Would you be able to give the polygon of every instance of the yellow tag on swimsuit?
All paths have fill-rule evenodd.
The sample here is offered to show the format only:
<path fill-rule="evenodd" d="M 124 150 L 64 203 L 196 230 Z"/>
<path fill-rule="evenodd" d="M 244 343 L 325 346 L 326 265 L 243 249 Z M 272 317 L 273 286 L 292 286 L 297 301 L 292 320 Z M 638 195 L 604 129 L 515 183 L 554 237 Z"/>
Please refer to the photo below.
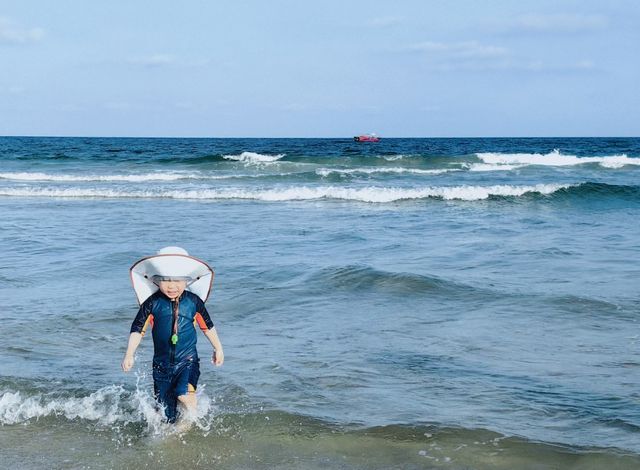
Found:
<path fill-rule="evenodd" d="M 178 336 L 177 334 L 173 334 L 171 337 L 171 343 L 174 345 L 176 345 L 178 341 Z"/>

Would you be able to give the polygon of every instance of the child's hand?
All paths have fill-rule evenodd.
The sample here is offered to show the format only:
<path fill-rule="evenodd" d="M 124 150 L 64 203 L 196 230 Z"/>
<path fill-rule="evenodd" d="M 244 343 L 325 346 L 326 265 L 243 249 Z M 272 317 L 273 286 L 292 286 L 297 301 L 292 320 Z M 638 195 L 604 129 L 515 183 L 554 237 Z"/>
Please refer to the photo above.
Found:
<path fill-rule="evenodd" d="M 224 353 L 222 349 L 219 349 L 213 353 L 211 362 L 216 366 L 221 366 L 224 362 Z"/>
<path fill-rule="evenodd" d="M 121 365 L 123 372 L 127 372 L 133 367 L 134 363 L 134 359 L 133 355 L 129 356 L 130 355 L 125 355 Z"/>

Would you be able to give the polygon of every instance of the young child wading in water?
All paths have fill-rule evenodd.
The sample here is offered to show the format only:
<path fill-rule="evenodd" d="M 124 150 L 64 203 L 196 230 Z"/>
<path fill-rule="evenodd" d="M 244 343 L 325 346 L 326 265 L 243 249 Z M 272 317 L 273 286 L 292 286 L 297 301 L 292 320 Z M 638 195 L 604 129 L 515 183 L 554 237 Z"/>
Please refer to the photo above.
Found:
<path fill-rule="evenodd" d="M 213 271 L 206 263 L 189 256 L 185 250 L 177 247 L 167 247 L 160 250 L 157 255 L 143 258 L 131 267 L 131 277 L 140 307 L 131 327 L 127 350 L 122 363 L 122 369 L 127 373 L 134 365 L 134 355 L 148 326 L 151 326 L 154 346 L 153 368 L 154 394 L 158 402 L 163 406 L 168 422 L 176 422 L 178 401 L 191 413 L 196 409 L 196 389 L 199 376 L 199 360 L 196 348 L 197 337 L 195 328 L 197 324 L 213 347 L 212 363 L 218 367 L 224 363 L 223 348 L 208 312 L 204 304 L 209 294 L 213 279 Z"/>

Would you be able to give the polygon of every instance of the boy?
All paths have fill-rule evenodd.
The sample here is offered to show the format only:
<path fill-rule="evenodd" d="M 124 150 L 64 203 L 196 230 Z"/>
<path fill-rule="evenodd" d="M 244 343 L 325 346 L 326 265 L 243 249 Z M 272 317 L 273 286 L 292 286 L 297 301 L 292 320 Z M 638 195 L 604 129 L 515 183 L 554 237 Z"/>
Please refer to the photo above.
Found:
<path fill-rule="evenodd" d="M 177 416 L 177 405 L 179 401 L 190 414 L 196 410 L 196 389 L 199 376 L 199 360 L 196 348 L 197 337 L 195 327 L 196 322 L 213 347 L 212 363 L 218 367 L 224 363 L 223 349 L 213 324 L 204 304 L 209 294 L 213 279 L 213 270 L 205 263 L 188 255 L 184 249 L 177 247 L 167 247 L 160 250 L 157 255 L 144 258 L 134 264 L 130 270 L 133 285 L 141 305 L 131 327 L 127 350 L 122 363 L 122 369 L 127 373 L 134 365 L 134 355 L 148 326 L 151 326 L 154 345 L 153 367 L 154 395 L 164 409 L 168 422 L 175 423 Z"/>

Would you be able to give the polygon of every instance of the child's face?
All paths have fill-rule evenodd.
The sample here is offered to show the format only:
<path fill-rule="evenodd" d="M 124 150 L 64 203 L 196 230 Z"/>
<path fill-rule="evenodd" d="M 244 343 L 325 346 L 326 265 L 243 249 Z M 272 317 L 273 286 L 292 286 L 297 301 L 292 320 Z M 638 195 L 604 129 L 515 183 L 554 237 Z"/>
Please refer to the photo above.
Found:
<path fill-rule="evenodd" d="M 158 284 L 160 291 L 170 299 L 174 299 L 180 297 L 186 288 L 186 281 L 182 280 L 171 280 L 167 281 L 160 281 Z"/>

